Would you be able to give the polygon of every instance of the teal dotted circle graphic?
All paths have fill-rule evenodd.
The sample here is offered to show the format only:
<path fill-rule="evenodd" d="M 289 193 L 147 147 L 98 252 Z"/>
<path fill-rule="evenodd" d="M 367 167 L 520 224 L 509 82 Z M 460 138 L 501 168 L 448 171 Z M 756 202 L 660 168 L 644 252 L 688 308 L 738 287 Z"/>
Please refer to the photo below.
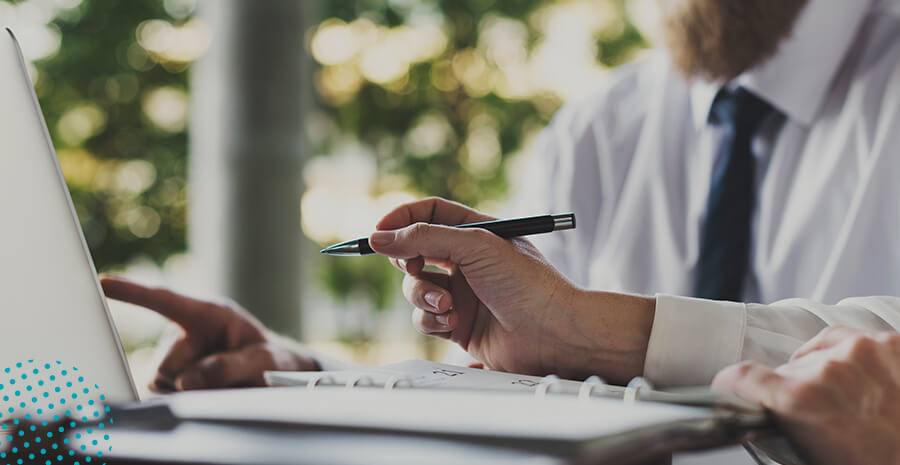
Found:
<path fill-rule="evenodd" d="M 106 397 L 101 393 L 99 385 L 90 383 L 78 370 L 76 366 L 65 365 L 61 361 L 49 362 L 39 362 L 28 360 L 0 370 L 0 465 L 42 464 L 105 465 L 104 454 L 112 450 L 107 427 L 115 422 L 109 415 L 110 408 L 105 405 Z"/>

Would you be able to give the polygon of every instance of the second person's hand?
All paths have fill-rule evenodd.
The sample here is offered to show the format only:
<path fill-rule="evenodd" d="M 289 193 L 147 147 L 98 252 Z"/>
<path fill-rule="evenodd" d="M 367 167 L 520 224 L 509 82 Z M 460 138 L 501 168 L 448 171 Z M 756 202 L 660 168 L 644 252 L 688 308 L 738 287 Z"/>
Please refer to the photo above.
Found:
<path fill-rule="evenodd" d="M 314 358 L 300 347 L 270 332 L 246 310 L 231 302 L 212 302 L 195 299 L 164 289 L 147 287 L 119 277 L 103 277 L 100 282 L 108 298 L 130 303 L 153 310 L 180 326 L 182 333 L 171 346 L 158 368 L 155 378 L 150 384 L 150 389 L 157 392 L 264 385 L 263 372 L 269 370 L 318 370 L 319 366 Z"/>
<path fill-rule="evenodd" d="M 654 301 L 648 298 L 583 290 L 573 285 L 554 269 L 529 241 L 521 238 L 505 240 L 483 229 L 462 229 L 445 226 L 492 220 L 493 218 L 459 204 L 438 198 L 429 198 L 401 206 L 384 217 L 369 240 L 374 251 L 392 258 L 393 264 L 406 273 L 403 285 L 404 296 L 414 305 L 413 323 L 420 332 L 450 339 L 492 369 L 539 375 L 553 373 L 575 378 L 598 374 L 611 382 L 623 382 L 641 374 L 653 317 Z M 444 268 L 445 273 L 424 271 L 426 263 Z"/>
<path fill-rule="evenodd" d="M 810 462 L 819 465 L 900 464 L 900 446 L 896 440 L 900 435 L 900 409 L 896 401 L 900 394 L 900 336 L 895 332 L 871 332 L 841 327 L 828 327 L 799 349 L 786 364 L 773 369 L 756 362 L 745 362 L 723 369 L 713 381 L 713 388 L 732 391 L 748 400 L 759 403 L 773 413 L 776 422 Z"/>

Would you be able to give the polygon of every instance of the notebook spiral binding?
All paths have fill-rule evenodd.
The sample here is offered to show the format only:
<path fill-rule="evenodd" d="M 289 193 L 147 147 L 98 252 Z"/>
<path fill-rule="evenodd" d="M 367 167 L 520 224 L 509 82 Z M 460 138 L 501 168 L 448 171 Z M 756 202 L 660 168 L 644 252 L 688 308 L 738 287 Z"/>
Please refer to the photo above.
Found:
<path fill-rule="evenodd" d="M 546 375 L 538 381 L 530 381 L 526 385 L 533 388 L 533 395 L 539 399 L 562 395 L 574 396 L 580 401 L 588 401 L 598 396 L 606 398 L 618 398 L 626 404 L 636 403 L 642 400 L 658 400 L 653 393 L 659 394 L 648 380 L 641 377 L 633 378 L 625 387 L 609 385 L 600 376 L 591 376 L 579 383 L 577 392 L 572 392 L 571 381 L 562 379 L 555 375 Z M 308 380 L 305 388 L 310 390 L 322 387 L 343 387 L 347 389 L 372 388 L 388 390 L 417 388 L 416 381 L 413 376 L 393 375 L 382 382 L 369 374 L 355 374 L 348 378 L 340 379 L 336 376 L 322 371 Z M 786 460 L 782 457 L 789 448 L 782 447 L 777 461 L 772 459 L 768 453 L 772 447 L 761 448 L 752 443 L 743 443 L 749 454 L 757 465 L 774 465 L 779 464 L 804 465 L 803 460 L 791 456 Z"/>
<path fill-rule="evenodd" d="M 310 390 L 326 386 L 333 387 L 343 385 L 346 389 L 361 388 L 381 388 L 387 390 L 410 388 L 415 387 L 412 378 L 404 376 L 392 376 L 380 385 L 370 376 L 363 374 L 353 376 L 345 382 L 340 382 L 331 375 L 326 373 L 319 373 L 309 380 L 305 388 Z M 580 383 L 576 397 L 581 400 L 590 400 L 594 394 L 605 390 L 612 394 L 610 387 L 600 376 L 591 376 Z M 643 378 L 636 377 L 625 387 L 622 396 L 623 402 L 632 403 L 640 400 L 641 393 L 653 390 L 653 385 Z M 542 398 L 561 391 L 563 380 L 556 375 L 551 374 L 544 377 L 535 386 L 534 393 L 535 397 Z"/>
<path fill-rule="evenodd" d="M 596 387 L 604 388 L 605 382 L 598 376 L 594 375 L 586 379 L 580 386 L 578 394 L 578 398 L 582 400 L 589 399 Z"/>

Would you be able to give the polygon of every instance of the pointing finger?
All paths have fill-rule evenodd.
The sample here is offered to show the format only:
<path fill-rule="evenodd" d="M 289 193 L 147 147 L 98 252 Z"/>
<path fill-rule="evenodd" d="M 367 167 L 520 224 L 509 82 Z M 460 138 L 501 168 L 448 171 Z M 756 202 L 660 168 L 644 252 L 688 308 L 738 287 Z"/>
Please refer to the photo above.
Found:
<path fill-rule="evenodd" d="M 101 280 L 101 285 L 105 294 L 108 298 L 140 306 L 152 310 L 173 321 L 189 331 L 203 327 L 203 309 L 207 308 L 207 303 L 165 289 L 148 287 L 120 277 L 105 276 Z"/>

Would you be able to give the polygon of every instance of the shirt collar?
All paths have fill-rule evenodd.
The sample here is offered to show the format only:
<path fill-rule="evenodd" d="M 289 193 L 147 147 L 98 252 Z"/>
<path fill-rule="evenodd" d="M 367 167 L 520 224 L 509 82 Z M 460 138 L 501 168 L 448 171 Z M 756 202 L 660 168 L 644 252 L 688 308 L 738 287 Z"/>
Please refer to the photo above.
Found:
<path fill-rule="evenodd" d="M 806 125 L 813 123 L 830 89 L 830 85 L 858 31 L 859 26 L 869 10 L 873 0 L 810 0 L 798 18 L 792 33 L 779 47 L 778 52 L 766 62 L 738 76 L 733 82 L 752 91 L 792 119 Z M 724 84 L 697 80 L 691 84 L 691 106 L 695 125 L 699 128 L 706 124 L 711 107 L 716 95 Z"/>

